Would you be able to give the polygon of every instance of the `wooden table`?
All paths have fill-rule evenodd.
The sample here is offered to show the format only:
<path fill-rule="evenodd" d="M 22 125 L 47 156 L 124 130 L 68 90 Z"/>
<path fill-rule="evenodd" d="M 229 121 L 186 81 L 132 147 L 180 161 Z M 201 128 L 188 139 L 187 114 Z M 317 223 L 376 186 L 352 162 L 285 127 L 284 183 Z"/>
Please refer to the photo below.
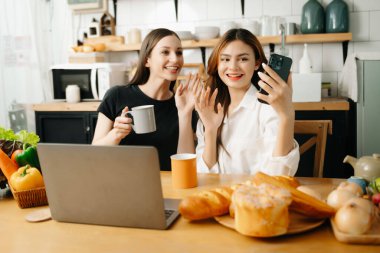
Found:
<path fill-rule="evenodd" d="M 46 222 L 36 223 L 29 223 L 24 220 L 25 215 L 40 208 L 24 209 L 19 209 L 16 203 L 12 198 L 0 199 L 0 246 L 1 252 L 13 253 L 18 252 L 78 252 L 82 253 L 89 252 L 93 253 L 100 252 L 206 252 L 214 253 L 231 252 L 322 252 L 346 253 L 353 252 L 380 252 L 380 247 L 368 245 L 353 245 L 341 243 L 336 240 L 328 221 L 321 226 L 311 231 L 300 234 L 267 239 L 257 239 L 244 236 L 219 224 L 213 219 L 191 223 L 180 217 L 170 229 L 165 231 L 76 224 L 62 223 L 50 220 Z M 213 175 L 199 174 L 199 187 L 185 190 L 174 190 L 171 186 L 170 172 L 162 172 L 162 184 L 165 197 L 180 198 L 202 189 L 212 188 L 218 185 L 228 185 L 246 180 L 249 176 L 237 175 Z M 341 180 L 337 179 L 317 178 L 299 178 L 300 183 L 309 185 L 325 195 L 337 185 Z"/>

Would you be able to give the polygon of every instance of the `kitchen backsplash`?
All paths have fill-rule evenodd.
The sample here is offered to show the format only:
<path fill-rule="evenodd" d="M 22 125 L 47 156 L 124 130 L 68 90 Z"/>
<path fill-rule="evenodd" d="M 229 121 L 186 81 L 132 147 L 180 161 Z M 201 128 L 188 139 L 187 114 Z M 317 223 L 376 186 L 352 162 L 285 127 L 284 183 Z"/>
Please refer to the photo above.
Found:
<path fill-rule="evenodd" d="M 302 7 L 308 0 L 245 0 L 245 14 L 243 18 L 240 0 L 178 0 L 178 22 L 175 15 L 174 0 L 117 0 L 117 21 L 116 34 L 126 36 L 129 30 L 133 28 L 138 28 L 142 31 L 159 27 L 165 27 L 177 31 L 182 31 L 186 30 L 194 32 L 194 27 L 200 25 L 208 25 L 219 26 L 227 21 L 233 21 L 238 24 L 246 20 L 253 20 L 260 21 L 261 17 L 265 15 L 282 17 L 288 22 L 294 22 L 300 25 Z M 350 13 L 350 31 L 353 35 L 353 39 L 349 44 L 348 53 L 368 51 L 375 51 L 380 52 L 380 30 L 377 26 L 380 22 L 380 0 L 345 0 L 349 7 Z M 343 66 L 343 55 L 341 43 L 309 44 L 309 52 L 314 72 L 322 72 L 322 81 L 336 83 Z M 292 72 L 298 72 L 298 63 L 302 55 L 303 49 L 303 44 L 285 45 L 289 50 L 289 55 L 294 61 Z M 94 14 L 79 15 L 74 16 L 74 23 L 82 25 L 78 28 L 81 34 L 87 30 L 87 26 L 91 21 L 92 17 L 98 17 Z M 138 57 L 135 52 L 111 53 L 109 58 L 113 61 L 133 61 Z M 197 49 L 185 49 L 184 56 L 186 62 L 201 62 L 201 52 Z M 325 8 L 332 0 L 319 0 Z M 210 55 L 212 48 L 206 48 L 206 58 Z M 110 0 L 110 13 L 113 13 L 113 8 Z M 264 50 L 269 54 L 269 49 L 267 45 Z"/>

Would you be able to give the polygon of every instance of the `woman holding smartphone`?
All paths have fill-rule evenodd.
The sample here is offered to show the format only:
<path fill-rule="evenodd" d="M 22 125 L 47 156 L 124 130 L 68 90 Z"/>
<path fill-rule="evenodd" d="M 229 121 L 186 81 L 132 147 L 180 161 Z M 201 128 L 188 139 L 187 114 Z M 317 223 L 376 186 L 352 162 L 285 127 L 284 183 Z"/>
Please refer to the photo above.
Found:
<path fill-rule="evenodd" d="M 200 79 L 196 76 L 189 76 L 185 85 L 180 85 L 174 95 L 172 89 L 184 63 L 181 42 L 177 34 L 171 30 L 160 28 L 150 32 L 142 42 L 136 74 L 128 84 L 123 86 L 116 86 L 108 90 L 98 109 L 98 119 L 92 144 L 99 145 L 145 145 L 154 146 L 158 149 L 161 170 L 171 170 L 170 156 L 177 153 L 194 152 L 194 145 L 192 123 L 195 129 L 196 118 L 193 114 L 194 102 L 192 88 L 198 85 Z M 154 105 L 156 131 L 151 133 L 137 134 L 133 131 L 131 124 L 133 120 L 125 114 L 134 107 L 142 105 Z"/>
<path fill-rule="evenodd" d="M 199 172 L 224 173 L 238 173 L 253 174 L 259 171 L 274 175 L 296 175 L 299 159 L 299 148 L 297 143 L 294 139 L 294 127 L 295 113 L 292 102 L 292 82 L 291 73 L 287 81 L 283 80 L 267 65 L 267 61 L 260 43 L 252 33 L 244 29 L 233 29 L 226 32 L 215 47 L 208 61 L 206 89 L 198 89 L 194 94 L 197 99 L 195 106 L 200 118 L 197 128 L 198 145 L 196 149 L 197 157 L 197 167 Z M 258 92 L 260 87 L 269 94 L 265 95 Z M 260 103 L 257 99 L 264 100 L 268 104 Z"/>

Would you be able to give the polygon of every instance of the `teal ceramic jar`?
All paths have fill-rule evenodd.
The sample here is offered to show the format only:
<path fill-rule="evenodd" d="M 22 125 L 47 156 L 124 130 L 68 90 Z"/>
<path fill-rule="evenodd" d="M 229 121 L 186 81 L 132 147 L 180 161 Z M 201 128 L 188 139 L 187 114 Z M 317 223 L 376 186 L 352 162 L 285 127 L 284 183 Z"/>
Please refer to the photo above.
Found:
<path fill-rule="evenodd" d="M 321 4 L 316 0 L 309 0 L 309 1 L 305 3 L 302 9 L 301 24 L 300 29 L 302 34 L 320 33 L 324 33 L 325 29 L 325 15 L 324 10 Z"/>
<path fill-rule="evenodd" d="M 334 0 L 329 4 L 327 5 L 326 10 L 326 32 L 329 33 L 341 33 L 348 32 L 349 28 L 349 14 L 348 5 L 342 0 Z"/>

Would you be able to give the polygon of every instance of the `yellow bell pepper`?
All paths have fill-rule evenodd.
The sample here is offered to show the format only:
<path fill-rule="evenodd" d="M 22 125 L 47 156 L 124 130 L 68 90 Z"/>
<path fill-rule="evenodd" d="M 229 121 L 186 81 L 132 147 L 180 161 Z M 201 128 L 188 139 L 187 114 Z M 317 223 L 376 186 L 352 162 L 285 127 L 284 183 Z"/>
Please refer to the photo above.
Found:
<path fill-rule="evenodd" d="M 38 169 L 34 167 L 30 167 L 30 165 L 26 165 L 26 166 L 21 167 L 15 172 L 11 175 L 9 184 L 10 183 L 12 187 L 15 191 L 20 191 L 33 189 L 41 187 L 44 187 L 44 183 L 43 178 L 41 174 Z"/>

